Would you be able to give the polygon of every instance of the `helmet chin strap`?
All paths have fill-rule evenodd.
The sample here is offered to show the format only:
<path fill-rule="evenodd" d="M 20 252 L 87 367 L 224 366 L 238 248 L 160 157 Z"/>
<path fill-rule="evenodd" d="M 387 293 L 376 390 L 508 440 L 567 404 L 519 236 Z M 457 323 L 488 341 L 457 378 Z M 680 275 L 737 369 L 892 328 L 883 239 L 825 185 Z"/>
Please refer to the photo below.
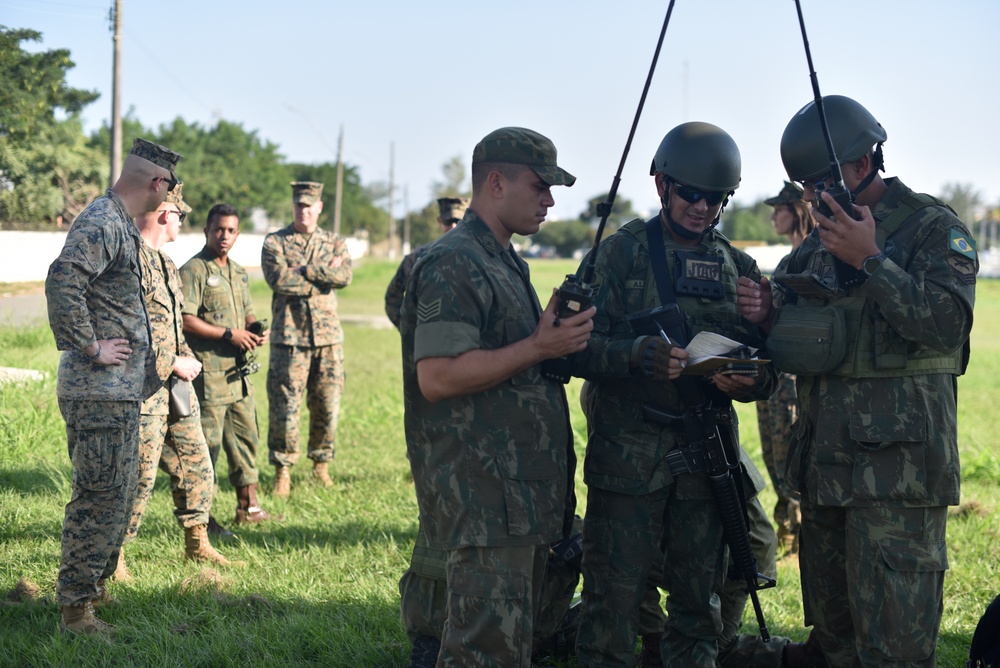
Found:
<path fill-rule="evenodd" d="M 856 200 L 857 196 L 870 185 L 876 176 L 878 171 L 884 171 L 884 160 L 882 150 L 882 144 L 879 143 L 873 155 L 873 168 L 865 178 L 860 182 L 856 188 L 851 191 L 852 201 Z"/>

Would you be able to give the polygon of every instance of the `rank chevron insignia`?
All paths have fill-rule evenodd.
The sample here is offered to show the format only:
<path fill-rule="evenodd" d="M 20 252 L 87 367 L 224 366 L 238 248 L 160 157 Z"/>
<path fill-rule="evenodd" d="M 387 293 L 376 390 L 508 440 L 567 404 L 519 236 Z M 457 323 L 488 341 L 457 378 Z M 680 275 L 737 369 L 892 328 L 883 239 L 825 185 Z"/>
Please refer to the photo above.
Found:
<path fill-rule="evenodd" d="M 418 305 L 417 314 L 417 322 L 425 322 L 434 318 L 440 314 L 441 310 L 441 298 L 438 299 L 426 304 L 422 303 Z"/>

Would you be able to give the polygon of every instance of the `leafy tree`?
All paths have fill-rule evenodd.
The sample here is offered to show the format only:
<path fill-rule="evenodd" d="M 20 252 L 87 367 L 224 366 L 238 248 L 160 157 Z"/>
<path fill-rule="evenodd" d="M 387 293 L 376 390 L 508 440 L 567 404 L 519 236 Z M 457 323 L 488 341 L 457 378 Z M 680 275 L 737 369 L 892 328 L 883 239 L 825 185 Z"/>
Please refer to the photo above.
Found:
<path fill-rule="evenodd" d="M 586 221 L 579 220 L 571 220 L 567 221 L 550 221 L 543 224 L 538 232 L 530 238 L 533 244 L 554 246 L 559 257 L 571 257 L 577 249 L 590 246 L 593 242 L 594 232 Z"/>
<path fill-rule="evenodd" d="M 604 235 L 610 234 L 629 221 L 639 217 L 639 214 L 634 210 L 632 201 L 617 195 L 607 222 Z M 579 220 L 587 222 L 596 226 L 599 222 L 600 218 L 598 206 L 606 201 L 609 193 L 604 193 L 589 199 L 586 207 L 579 216 Z"/>
<path fill-rule="evenodd" d="M 343 171 L 343 205 L 341 209 L 341 234 L 345 236 L 353 235 L 362 230 L 366 230 L 373 241 L 381 240 L 386 237 L 388 228 L 387 213 L 373 203 L 375 201 L 361 182 L 359 167 L 345 164 Z M 290 181 L 314 181 L 324 183 L 323 197 L 324 206 L 320 222 L 323 227 L 332 230 L 336 199 L 336 163 L 327 162 L 317 165 L 294 163 L 287 166 Z M 284 186 L 287 218 L 290 223 L 291 217 L 291 194 L 286 181 Z"/>
<path fill-rule="evenodd" d="M 784 243 L 783 238 L 776 233 L 770 219 L 772 208 L 761 200 L 750 206 L 743 206 L 733 202 L 729 203 L 722 215 L 721 229 L 729 239 L 743 241 L 763 241 L 769 243 Z"/>
<path fill-rule="evenodd" d="M 443 177 L 441 181 L 432 181 L 432 199 L 444 197 L 471 197 L 471 190 L 465 186 L 466 178 L 466 172 L 465 163 L 461 155 L 456 155 L 441 165 Z"/>

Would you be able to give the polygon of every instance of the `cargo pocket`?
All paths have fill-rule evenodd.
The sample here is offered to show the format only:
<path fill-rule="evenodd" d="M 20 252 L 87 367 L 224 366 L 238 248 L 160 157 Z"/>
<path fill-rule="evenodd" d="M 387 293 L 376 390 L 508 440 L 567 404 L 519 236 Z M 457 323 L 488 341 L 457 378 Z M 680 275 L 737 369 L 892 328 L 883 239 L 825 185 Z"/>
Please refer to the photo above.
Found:
<path fill-rule="evenodd" d="M 542 526 L 550 525 L 555 526 L 557 510 L 560 519 L 564 495 L 552 489 L 562 482 L 554 452 L 536 452 L 517 452 L 500 458 L 498 464 L 502 475 L 508 534 L 512 536 L 527 536 L 539 533 Z"/>
<path fill-rule="evenodd" d="M 919 499 L 927 496 L 927 470 L 926 457 L 927 421 L 926 415 L 913 413 L 860 413 L 851 417 L 849 428 L 851 438 L 854 443 L 853 491 L 858 498 L 875 499 Z"/>
<path fill-rule="evenodd" d="M 526 577 L 517 573 L 496 573 L 466 568 L 453 568 L 448 586 L 448 633 L 451 641 L 447 649 L 452 659 L 457 659 L 461 665 L 521 666 L 520 657 L 525 625 L 525 595 L 528 590 Z M 484 641 L 497 638 L 497 629 L 503 629 L 506 642 L 500 647 Z"/>
<path fill-rule="evenodd" d="M 934 652 L 936 632 L 941 611 L 940 604 L 943 587 L 943 572 L 949 569 L 945 541 L 924 541 L 887 539 L 879 541 L 881 563 L 880 582 L 873 582 L 873 587 L 866 594 L 870 601 L 871 621 L 869 625 L 869 640 L 873 649 L 896 661 L 923 661 Z"/>
<path fill-rule="evenodd" d="M 74 443 L 72 455 L 74 486 L 90 491 L 99 492 L 112 490 L 122 485 L 127 477 L 124 470 L 125 454 L 125 430 L 127 419 L 114 411 L 104 414 L 83 413 L 82 406 L 67 421 L 74 433 Z M 93 403 L 89 409 L 93 411 Z"/>

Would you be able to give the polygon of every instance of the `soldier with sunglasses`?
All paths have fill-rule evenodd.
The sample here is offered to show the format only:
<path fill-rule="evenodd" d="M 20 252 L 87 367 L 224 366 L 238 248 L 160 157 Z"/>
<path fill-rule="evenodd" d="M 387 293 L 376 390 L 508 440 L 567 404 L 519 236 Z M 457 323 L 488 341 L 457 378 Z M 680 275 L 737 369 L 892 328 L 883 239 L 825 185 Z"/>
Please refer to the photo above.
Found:
<path fill-rule="evenodd" d="M 660 337 L 638 336 L 628 316 L 675 302 L 688 317 L 690 336 L 708 330 L 751 345 L 759 336 L 756 327 L 740 317 L 736 299 L 737 276 L 760 278 L 755 261 L 730 243 L 717 229 L 723 208 L 740 183 L 742 158 L 734 141 L 726 132 L 709 123 L 693 122 L 677 126 L 664 137 L 653 159 L 651 171 L 662 208 L 650 221 L 633 220 L 600 245 L 596 259 L 594 332 L 587 350 L 577 355 L 575 373 L 591 381 L 589 438 L 584 469 L 588 500 L 584 534 L 583 613 L 576 649 L 581 666 L 632 666 L 637 630 L 655 644 L 657 635 L 639 624 L 640 608 L 650 580 L 667 590 L 667 619 L 662 645 L 664 666 L 783 665 L 788 640 L 776 638 L 767 644 L 737 634 L 747 594 L 724 591 L 728 551 L 706 472 L 676 456 L 687 444 L 681 424 L 665 424 L 647 419 L 647 406 L 672 415 L 683 415 L 686 405 L 677 383 L 688 353 Z M 742 486 L 754 520 L 752 542 L 772 570 L 776 536 L 755 496 L 765 481 L 743 454 Z M 759 377 L 716 374 L 709 379 L 719 392 L 739 402 L 766 398 L 774 387 L 775 375 L 766 366 Z M 654 273 L 654 264 L 664 267 L 661 286 Z M 726 664 L 726 654 L 735 651 L 742 656 Z M 656 656 L 654 646 L 643 653 Z"/>

